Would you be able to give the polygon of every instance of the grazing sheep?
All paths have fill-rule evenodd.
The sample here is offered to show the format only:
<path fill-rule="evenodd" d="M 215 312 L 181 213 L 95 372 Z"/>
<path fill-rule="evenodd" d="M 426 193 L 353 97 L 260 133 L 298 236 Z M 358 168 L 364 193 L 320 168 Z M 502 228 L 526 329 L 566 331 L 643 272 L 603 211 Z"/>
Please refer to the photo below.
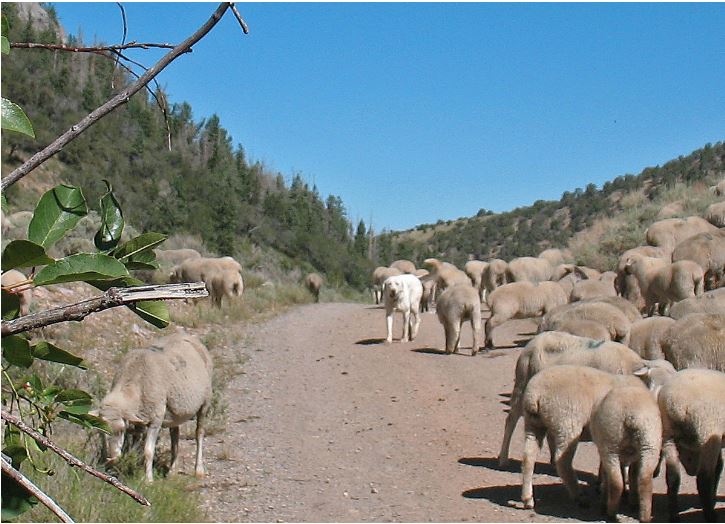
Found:
<path fill-rule="evenodd" d="M 725 433 L 725 374 L 718 371 L 699 369 L 689 369 L 677 372 L 660 390 L 658 400 L 663 426 L 663 450 L 665 458 L 669 513 L 671 522 L 679 520 L 678 495 L 680 480 L 679 462 L 683 465 L 688 475 L 697 476 L 697 486 L 705 520 L 712 522 L 717 520 L 715 509 L 717 487 L 723 467 L 721 450 Z"/>
<path fill-rule="evenodd" d="M 614 305 L 599 301 L 581 301 L 569 304 L 565 304 L 549 311 L 545 314 L 539 326 L 539 332 L 558 330 L 561 323 L 573 320 L 589 320 L 597 322 L 604 326 L 609 333 L 611 340 L 627 344 L 631 323 L 624 313 Z"/>
<path fill-rule="evenodd" d="M 552 248 L 542 251 L 537 257 L 547 260 L 553 268 L 554 268 L 561 264 L 565 264 L 569 260 L 573 258 L 570 249 L 565 249 Z"/>
<path fill-rule="evenodd" d="M 397 260 L 390 264 L 390 267 L 393 268 L 398 269 L 401 273 L 406 274 L 414 274 L 416 270 L 415 264 L 409 260 L 401 259 L 402 260 Z"/>
<path fill-rule="evenodd" d="M 388 277 L 383 284 L 383 292 L 385 303 L 387 332 L 386 343 L 392 343 L 393 316 L 395 311 L 403 312 L 403 333 L 400 342 L 412 341 L 417 334 L 420 323 L 419 309 L 423 291 L 423 287 L 419 278 L 409 274 Z"/>
<path fill-rule="evenodd" d="M 522 465 L 522 501 L 527 509 L 534 509 L 534 501 L 532 484 L 534 465 L 545 436 L 549 438 L 556 469 L 573 501 L 579 501 L 579 490 L 577 477 L 572 464 L 577 445 L 584 431 L 589 425 L 595 409 L 611 389 L 618 385 L 630 385 L 637 387 L 641 382 L 637 377 L 625 375 L 616 375 L 590 367 L 566 365 L 556 365 L 542 370 L 530 379 L 525 391 L 522 402 L 525 424 L 525 441 Z"/>
<path fill-rule="evenodd" d="M 202 257 L 183 260 L 181 264 L 173 268 L 170 278 L 170 282 L 204 282 L 213 304 L 220 307 L 222 297 L 241 296 L 243 289 L 243 284 L 241 274 L 241 265 L 231 257 L 211 258 Z M 217 276 L 217 273 L 223 273 L 225 277 Z"/>
<path fill-rule="evenodd" d="M 725 288 L 720 288 L 714 290 L 708 291 L 699 296 L 693 297 L 677 302 L 670 308 L 669 315 L 673 319 L 677 320 L 689 314 L 696 313 L 725 314 Z"/>
<path fill-rule="evenodd" d="M 420 278 L 427 276 L 429 273 L 429 271 L 423 268 L 418 268 L 420 269 L 416 269 L 414 273 L 411 273 Z"/>
<path fill-rule="evenodd" d="M 662 341 L 662 350 L 666 358 L 679 370 L 686 368 L 707 368 L 725 372 L 725 314 L 700 314 L 688 315 L 675 322 Z"/>
<path fill-rule="evenodd" d="M 420 278 L 423 288 L 423 292 L 421 300 L 421 312 L 425 312 L 429 311 L 431 303 L 435 294 L 436 288 L 436 281 L 432 278 L 427 275 Z"/>
<path fill-rule="evenodd" d="M 725 196 L 725 179 L 722 180 L 715 185 L 714 185 L 709 188 L 712 193 L 717 196 Z"/>
<path fill-rule="evenodd" d="M 448 262 L 441 262 L 434 258 L 429 258 L 424 261 L 424 265 L 431 267 L 431 276 L 435 279 L 437 291 L 441 292 L 448 287 L 458 284 L 470 284 L 470 280 L 467 274 Z"/>
<path fill-rule="evenodd" d="M 636 306 L 624 298 L 617 296 L 608 296 L 606 297 L 598 297 L 581 301 L 579 302 L 592 302 L 607 303 L 619 309 L 627 318 L 630 322 L 634 322 L 643 318 Z"/>
<path fill-rule="evenodd" d="M 612 296 L 617 295 L 614 285 L 614 281 L 617 275 L 613 272 L 609 271 L 604 273 L 597 279 L 587 279 L 578 281 L 574 286 L 570 295 L 570 301 L 573 302 L 593 298 Z"/>
<path fill-rule="evenodd" d="M 403 274 L 400 270 L 383 266 L 379 266 L 373 271 L 371 284 L 372 282 L 373 293 L 376 304 L 380 304 L 383 298 L 382 293 L 383 282 L 389 277 Z"/>
<path fill-rule="evenodd" d="M 567 274 L 560 279 L 554 280 L 562 287 L 566 296 L 569 301 L 573 290 L 575 285 L 581 280 L 580 276 L 572 272 Z"/>
<path fill-rule="evenodd" d="M 319 302 L 320 289 L 321 289 L 323 283 L 323 279 L 319 274 L 315 273 L 310 273 L 305 277 L 304 282 L 305 287 L 310 291 L 315 298 L 315 302 Z"/>
<path fill-rule="evenodd" d="M 132 350 L 125 355 L 114 378 L 110 392 L 104 397 L 99 414 L 112 430 L 112 434 L 109 438 L 109 462 L 115 462 L 120 455 L 126 431 L 130 425 L 141 425 L 147 427 L 144 451 L 146 480 L 153 481 L 152 467 L 157 438 L 161 427 L 169 427 L 171 438 L 171 472 L 175 468 L 179 438 L 179 426 L 196 416 L 196 448 L 195 475 L 200 478 L 204 476 L 202 453 L 204 433 L 204 420 L 211 403 L 212 393 L 211 377 L 212 373 L 212 361 L 204 345 L 194 336 L 182 333 L 177 333 L 160 339 L 148 349 Z"/>
<path fill-rule="evenodd" d="M 458 284 L 445 289 L 438 298 L 436 312 L 439 320 L 444 327 L 445 335 L 445 345 L 446 353 L 458 352 L 460 340 L 460 334 L 463 322 L 470 319 L 473 336 L 472 356 L 476 356 L 479 346 L 479 335 L 481 327 L 481 304 L 477 290 L 469 284 Z"/>
<path fill-rule="evenodd" d="M 476 260 L 469 260 L 464 267 L 464 271 L 469 277 L 474 288 L 478 290 L 480 301 L 483 302 L 485 298 L 486 289 L 483 282 L 483 274 L 488 264 L 487 262 Z"/>
<path fill-rule="evenodd" d="M 672 318 L 659 316 L 656 316 L 638 320 L 632 323 L 630 330 L 629 347 L 638 354 L 646 359 L 663 359 L 665 358 L 662 348 L 662 342 L 668 331 L 675 322 Z"/>
<path fill-rule="evenodd" d="M 671 218 L 658 221 L 652 224 L 645 232 L 646 240 L 649 245 L 661 247 L 670 254 L 678 243 L 690 237 L 703 232 L 713 232 L 719 229 L 704 219 L 697 216 L 692 216 L 684 218 Z"/>
<path fill-rule="evenodd" d="M 661 248 L 652 246 L 639 246 L 626 251 L 619 257 L 616 270 L 617 276 L 614 283 L 616 289 L 619 294 L 637 306 L 640 310 L 644 308 L 644 303 L 636 276 L 628 273 L 625 270 L 626 265 L 633 255 L 638 255 L 656 258 L 668 259 L 670 254 Z"/>
<path fill-rule="evenodd" d="M 669 263 L 663 259 L 633 255 L 625 265 L 625 272 L 636 276 L 643 299 L 644 298 L 646 311 L 651 317 L 659 303 L 659 314 L 664 314 L 671 303 L 697 295 L 702 294 L 704 285 L 704 272 L 698 264 L 689 260 L 681 260 L 674 263 Z"/>
<path fill-rule="evenodd" d="M 1 279 L 2 288 L 13 287 L 14 290 L 9 291 L 19 296 L 19 309 L 20 315 L 27 316 L 32 299 L 32 292 L 30 287 L 23 289 L 24 286 L 15 287 L 22 282 L 27 282 L 28 278 L 20 271 L 11 269 L 2 274 Z M 22 291 L 17 291 L 18 289 L 22 289 Z"/>
<path fill-rule="evenodd" d="M 706 210 L 704 214 L 704 218 L 709 222 L 715 226 L 719 228 L 725 228 L 725 201 L 712 203 Z"/>
<path fill-rule="evenodd" d="M 540 333 L 528 342 L 517 361 L 515 369 L 515 381 L 511 397 L 510 410 L 506 420 L 499 461 L 502 466 L 507 464 L 511 437 L 522 412 L 522 400 L 530 379 L 542 370 L 552 366 L 567 364 L 592 367 L 612 373 L 630 374 L 647 366 L 658 367 L 672 367 L 663 362 L 646 362 L 632 350 L 620 343 L 596 340 L 557 331 Z"/>
<path fill-rule="evenodd" d="M 497 259 L 491 259 L 482 276 L 483 284 L 488 294 L 492 293 L 496 288 L 507 283 L 507 264 L 504 260 L 495 258 Z"/>
<path fill-rule="evenodd" d="M 526 281 L 536 283 L 550 280 L 552 275 L 553 269 L 551 265 L 546 259 L 535 257 L 519 257 L 509 261 L 507 269 L 507 280 L 510 282 L 517 282 Z"/>
<path fill-rule="evenodd" d="M 209 289 L 210 297 L 214 306 L 221 308 L 223 298 L 226 297 L 229 301 L 236 297 L 241 297 L 244 289 L 243 279 L 240 273 L 235 270 L 224 269 L 213 272 L 207 279 L 209 283 L 206 287 Z"/>
<path fill-rule="evenodd" d="M 595 340 L 610 341 L 612 337 L 606 327 L 597 321 L 577 319 L 569 319 L 558 323 L 556 332 L 557 331 L 563 332 L 582 337 L 590 338 Z"/>
<path fill-rule="evenodd" d="M 650 522 L 652 514 L 652 485 L 654 472 L 659 462 L 662 436 L 662 424 L 658 405 L 651 392 L 643 384 L 629 385 L 620 384 L 613 387 L 596 408 L 590 423 L 590 433 L 600 455 L 600 470 L 604 484 L 603 494 L 606 494 L 606 513 L 611 518 L 615 518 L 619 508 L 624 486 L 622 471 L 623 466 L 629 466 L 631 475 L 636 473 L 636 479 L 630 477 L 632 482 L 631 489 L 639 495 L 639 522 Z"/>
<path fill-rule="evenodd" d="M 725 285 L 725 229 L 710 233 L 701 233 L 693 236 L 679 243 L 675 248 L 672 254 L 672 261 L 690 260 L 695 262 L 705 271 L 705 290 L 711 290 Z"/>
<path fill-rule="evenodd" d="M 201 254 L 197 250 L 189 248 L 183 248 L 181 249 L 169 249 L 165 250 L 159 249 L 155 250 L 158 260 L 166 263 L 172 266 L 180 265 L 184 260 L 201 258 Z"/>
<path fill-rule="evenodd" d="M 542 282 L 535 284 L 527 281 L 507 283 L 493 291 L 488 297 L 488 304 L 491 311 L 491 316 L 486 322 L 484 332 L 485 348 L 493 348 L 493 329 L 511 318 L 530 318 L 543 315 L 555 308 L 567 303 L 567 298 L 561 286 L 556 282 Z"/>

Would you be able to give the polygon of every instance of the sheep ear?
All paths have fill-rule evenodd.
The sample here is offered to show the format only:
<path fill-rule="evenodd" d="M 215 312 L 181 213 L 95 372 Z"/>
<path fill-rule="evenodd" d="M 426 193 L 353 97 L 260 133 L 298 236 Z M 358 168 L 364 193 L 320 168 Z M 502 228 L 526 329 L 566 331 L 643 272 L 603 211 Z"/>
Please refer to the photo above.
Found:
<path fill-rule="evenodd" d="M 144 424 L 144 422 L 137 414 L 133 413 L 134 414 L 130 414 L 126 417 L 125 417 L 127 422 L 131 424 Z"/>
<path fill-rule="evenodd" d="M 647 376 L 648 376 L 651 370 L 648 366 L 644 366 L 634 371 L 633 370 L 633 375 L 640 377 Z"/>

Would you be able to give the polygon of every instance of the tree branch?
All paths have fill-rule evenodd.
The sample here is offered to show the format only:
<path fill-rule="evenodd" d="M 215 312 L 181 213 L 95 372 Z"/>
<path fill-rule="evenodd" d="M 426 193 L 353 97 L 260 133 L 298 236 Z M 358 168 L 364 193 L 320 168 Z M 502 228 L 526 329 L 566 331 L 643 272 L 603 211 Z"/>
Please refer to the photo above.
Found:
<path fill-rule="evenodd" d="M 242 29 L 245 34 L 249 34 L 249 30 L 247 25 L 246 23 L 241 16 L 234 3 L 230 3 L 230 7 L 232 11 L 239 23 Z"/>
<path fill-rule="evenodd" d="M 218 22 L 229 7 L 231 3 L 225 2 L 220 4 L 209 20 L 192 35 L 183 42 L 175 47 L 151 68 L 142 75 L 138 81 L 126 88 L 74 125 L 44 149 L 33 156 L 2 180 L 0 187 L 3 191 L 60 151 L 69 143 L 97 121 L 118 107 L 128 102 L 130 98 L 141 89 L 168 65 L 179 56 L 190 51 L 192 46 L 207 34 Z"/>
<path fill-rule="evenodd" d="M 194 298 L 201 298 L 209 295 L 203 282 L 191 283 L 140 286 L 125 288 L 110 288 L 103 295 L 77 303 L 20 317 L 16 319 L 2 322 L 1 333 L 3 337 L 61 322 L 70 321 L 80 321 L 90 314 L 107 309 L 140 301 Z"/>
<path fill-rule="evenodd" d="M 41 49 L 81 53 L 82 52 L 90 53 L 111 52 L 134 48 L 145 49 L 155 48 L 174 49 L 175 45 L 166 43 L 140 43 L 133 41 L 126 44 L 107 46 L 76 47 L 63 44 L 40 43 L 28 42 L 18 42 L 10 43 L 10 48 Z"/>
<path fill-rule="evenodd" d="M 7 475 L 32 495 L 36 497 L 42 503 L 63 522 L 70 523 L 74 522 L 68 514 L 54 501 L 44 492 L 34 484 L 30 480 L 17 470 L 13 468 L 3 455 L 1 460 L 2 466 L 2 472 Z"/>
<path fill-rule="evenodd" d="M 149 507 L 151 504 L 145 497 L 122 483 L 116 478 L 101 472 L 81 461 L 64 449 L 58 446 L 49 439 L 24 423 L 18 417 L 2 411 L 1 414 L 2 419 L 16 427 L 30 436 L 40 444 L 52 450 L 72 466 L 78 467 L 84 471 L 110 484 L 117 489 L 128 495 L 141 504 Z"/>

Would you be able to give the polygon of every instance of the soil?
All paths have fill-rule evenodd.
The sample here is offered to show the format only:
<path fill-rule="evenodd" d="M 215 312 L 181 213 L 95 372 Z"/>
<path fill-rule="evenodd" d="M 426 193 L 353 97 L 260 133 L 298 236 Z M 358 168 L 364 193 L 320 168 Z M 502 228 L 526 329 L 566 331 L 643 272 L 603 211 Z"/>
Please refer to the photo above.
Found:
<path fill-rule="evenodd" d="M 470 357 L 471 327 L 465 325 L 460 354 L 443 354 L 443 330 L 434 314 L 424 313 L 419 337 L 413 342 L 385 344 L 384 310 L 374 305 L 325 303 L 297 307 L 274 319 L 251 327 L 243 347 L 229 349 L 247 357 L 243 373 L 234 377 L 227 386 L 228 422 L 226 431 L 206 437 L 205 460 L 209 475 L 192 488 L 201 493 L 208 520 L 220 522 L 365 522 L 369 521 L 444 522 L 487 521 L 509 522 L 550 521 L 602 521 L 599 504 L 593 485 L 599 460 L 592 443 L 581 443 L 574 463 L 592 503 L 585 509 L 570 501 L 549 460 L 548 450 L 541 451 L 534 480 L 536 511 L 520 509 L 520 460 L 523 442 L 521 421 L 513 437 L 510 468 L 499 469 L 497 460 L 508 395 L 512 389 L 514 365 L 523 345 L 537 326 L 532 320 L 509 321 L 494 332 L 495 350 Z M 680 500 L 684 522 L 701 520 L 694 479 L 683 475 Z M 664 474 L 655 480 L 654 515 L 656 522 L 667 519 Z M 193 472 L 193 439 L 181 443 L 182 470 Z M 725 513 L 722 484 L 717 505 L 721 521 Z M 622 505 L 626 520 L 633 520 L 637 511 Z M 395 316 L 395 336 L 401 336 L 400 315 Z"/>

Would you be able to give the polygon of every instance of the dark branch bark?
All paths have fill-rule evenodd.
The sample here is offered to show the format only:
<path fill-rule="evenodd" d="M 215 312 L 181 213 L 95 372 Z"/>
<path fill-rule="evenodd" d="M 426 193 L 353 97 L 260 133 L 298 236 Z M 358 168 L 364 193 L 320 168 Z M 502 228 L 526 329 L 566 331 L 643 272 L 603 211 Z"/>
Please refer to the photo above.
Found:
<path fill-rule="evenodd" d="M 7 475 L 32 495 L 36 497 L 42 503 L 63 522 L 70 523 L 74 522 L 61 507 L 39 488 L 20 472 L 12 467 L 10 463 L 9 464 L 4 457 L 0 460 L 2 464 L 2 472 Z"/>
<path fill-rule="evenodd" d="M 175 45 L 164 43 L 139 43 L 134 41 L 126 44 L 107 46 L 76 47 L 63 44 L 38 43 L 28 42 L 17 42 L 9 44 L 11 48 L 36 49 L 42 49 L 73 52 L 77 53 L 84 52 L 95 53 L 117 51 L 134 48 L 143 49 L 157 48 L 174 49 Z"/>
<path fill-rule="evenodd" d="M 90 474 L 110 484 L 119 490 L 128 495 L 141 504 L 147 506 L 151 505 L 149 501 L 142 495 L 130 488 L 126 486 L 114 477 L 110 476 L 95 469 L 75 457 L 64 449 L 58 446 L 49 439 L 24 423 L 20 418 L 3 411 L 1 413 L 2 419 L 11 424 L 30 436 L 39 443 L 53 451 L 66 461 L 69 465 L 77 467 Z"/>
<path fill-rule="evenodd" d="M 239 23 L 244 33 L 246 34 L 250 33 L 247 25 L 236 8 L 235 4 L 231 2 L 230 6 L 232 11 Z"/>
<path fill-rule="evenodd" d="M 90 314 L 107 309 L 140 301 L 194 298 L 201 298 L 209 295 L 203 282 L 192 283 L 170 284 L 154 286 L 140 286 L 125 288 L 110 288 L 103 295 L 77 303 L 28 315 L 12 320 L 2 322 L 1 333 L 3 337 L 66 321 L 80 321 Z"/>
<path fill-rule="evenodd" d="M 229 7 L 230 3 L 224 2 L 218 7 L 209 20 L 192 35 L 183 42 L 175 47 L 151 68 L 142 75 L 138 81 L 123 90 L 104 104 L 92 112 L 64 133 L 44 149 L 36 154 L 2 180 L 0 187 L 3 191 L 60 151 L 69 143 L 97 121 L 118 107 L 128 102 L 131 97 L 140 90 L 168 65 L 179 56 L 190 51 L 193 45 L 206 35 L 218 22 Z"/>

